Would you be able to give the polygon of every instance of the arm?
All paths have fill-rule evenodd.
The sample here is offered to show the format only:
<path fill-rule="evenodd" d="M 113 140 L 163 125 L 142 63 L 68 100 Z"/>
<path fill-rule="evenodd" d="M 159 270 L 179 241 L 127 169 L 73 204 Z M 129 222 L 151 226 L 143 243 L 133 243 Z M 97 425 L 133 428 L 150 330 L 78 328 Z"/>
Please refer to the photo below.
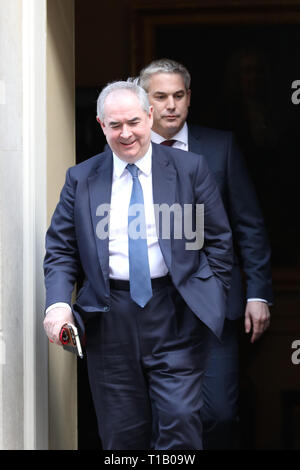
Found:
<path fill-rule="evenodd" d="M 269 326 L 270 316 L 268 305 L 273 299 L 272 290 L 271 267 L 271 254 L 270 247 L 263 218 L 255 192 L 254 186 L 250 179 L 243 157 L 231 133 L 228 143 L 227 187 L 229 210 L 229 215 L 234 239 L 234 243 L 240 256 L 242 267 L 246 277 L 247 303 L 245 313 L 245 329 L 247 333 L 252 329 L 252 342 L 259 338 L 265 329 Z"/>
<path fill-rule="evenodd" d="M 75 233 L 73 212 L 74 208 L 75 186 L 72 181 L 69 170 L 66 176 L 66 181 L 61 193 L 60 200 L 56 208 L 52 218 L 51 223 L 46 235 L 46 253 L 44 263 L 44 268 L 46 292 L 46 316 L 44 322 L 44 328 L 50 340 L 60 345 L 58 336 L 62 325 L 68 322 L 74 323 L 70 306 L 72 292 L 78 276 L 80 264 L 79 260 Z M 67 304 L 55 306 L 57 302 Z"/>

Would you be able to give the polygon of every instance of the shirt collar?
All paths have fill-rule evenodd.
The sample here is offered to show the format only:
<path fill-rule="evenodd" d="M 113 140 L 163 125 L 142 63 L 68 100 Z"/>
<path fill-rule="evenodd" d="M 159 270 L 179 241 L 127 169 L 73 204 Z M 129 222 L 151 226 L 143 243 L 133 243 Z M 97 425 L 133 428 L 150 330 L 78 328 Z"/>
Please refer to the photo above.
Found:
<path fill-rule="evenodd" d="M 147 176 L 151 175 L 152 163 L 152 148 L 151 141 L 148 149 L 145 155 L 138 160 L 135 164 L 139 169 L 142 172 Z M 114 175 L 116 178 L 120 178 L 124 172 L 125 169 L 128 163 L 128 162 L 122 160 L 113 152 Z"/>
<path fill-rule="evenodd" d="M 171 138 L 175 140 L 181 142 L 186 145 L 188 144 L 188 127 L 186 122 L 185 121 L 184 125 L 180 131 Z M 159 144 L 166 139 L 157 133 L 155 131 L 151 130 L 151 138 L 152 142 Z"/>

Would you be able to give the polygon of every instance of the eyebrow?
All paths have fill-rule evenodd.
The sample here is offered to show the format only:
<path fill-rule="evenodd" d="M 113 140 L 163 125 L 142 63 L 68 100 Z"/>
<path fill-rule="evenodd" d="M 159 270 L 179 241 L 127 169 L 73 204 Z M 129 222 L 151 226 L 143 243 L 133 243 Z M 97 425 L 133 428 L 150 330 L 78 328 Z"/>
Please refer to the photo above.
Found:
<path fill-rule="evenodd" d="M 127 122 L 132 123 L 138 121 L 142 118 L 139 117 L 135 117 L 131 119 Z"/>
<path fill-rule="evenodd" d="M 130 124 L 140 121 L 140 117 L 135 117 L 131 119 L 126 122 Z M 109 126 L 115 126 L 120 124 L 120 122 L 118 121 L 110 121 L 109 124 Z"/>
<path fill-rule="evenodd" d="M 168 93 L 164 91 L 160 91 L 158 90 L 154 92 L 153 95 L 165 95 L 170 94 Z M 184 93 L 187 92 L 183 89 L 179 89 L 172 93 L 169 93 L 173 95 L 180 93 Z"/>

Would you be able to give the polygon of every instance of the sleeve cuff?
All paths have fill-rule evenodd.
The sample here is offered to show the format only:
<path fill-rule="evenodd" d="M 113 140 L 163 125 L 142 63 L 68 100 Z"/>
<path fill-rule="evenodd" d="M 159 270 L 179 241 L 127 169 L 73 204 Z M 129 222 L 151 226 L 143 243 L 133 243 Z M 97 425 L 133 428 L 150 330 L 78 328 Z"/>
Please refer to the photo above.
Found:
<path fill-rule="evenodd" d="M 63 307 L 68 308 L 71 312 L 72 310 L 69 304 L 62 302 L 58 302 L 56 303 L 55 303 L 51 305 L 46 309 L 45 314 L 46 314 L 51 310 L 58 307 Z"/>
<path fill-rule="evenodd" d="M 256 301 L 258 301 L 263 302 L 268 304 L 268 306 L 272 306 L 273 304 L 269 302 L 265 299 L 257 298 L 249 298 L 248 297 L 247 302 Z"/>

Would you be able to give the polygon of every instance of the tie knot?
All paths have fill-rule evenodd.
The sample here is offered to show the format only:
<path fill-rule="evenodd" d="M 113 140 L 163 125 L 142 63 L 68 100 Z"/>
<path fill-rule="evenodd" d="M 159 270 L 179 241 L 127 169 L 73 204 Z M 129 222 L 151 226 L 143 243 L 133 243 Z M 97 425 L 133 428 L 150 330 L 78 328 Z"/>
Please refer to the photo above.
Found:
<path fill-rule="evenodd" d="M 127 164 L 126 169 L 127 167 L 127 169 L 130 173 L 133 178 L 137 178 L 138 176 L 138 167 L 134 164 Z"/>
<path fill-rule="evenodd" d="M 171 139 L 167 140 L 163 141 L 162 140 L 161 145 L 168 146 L 172 146 L 176 141 L 177 140 Z"/>

